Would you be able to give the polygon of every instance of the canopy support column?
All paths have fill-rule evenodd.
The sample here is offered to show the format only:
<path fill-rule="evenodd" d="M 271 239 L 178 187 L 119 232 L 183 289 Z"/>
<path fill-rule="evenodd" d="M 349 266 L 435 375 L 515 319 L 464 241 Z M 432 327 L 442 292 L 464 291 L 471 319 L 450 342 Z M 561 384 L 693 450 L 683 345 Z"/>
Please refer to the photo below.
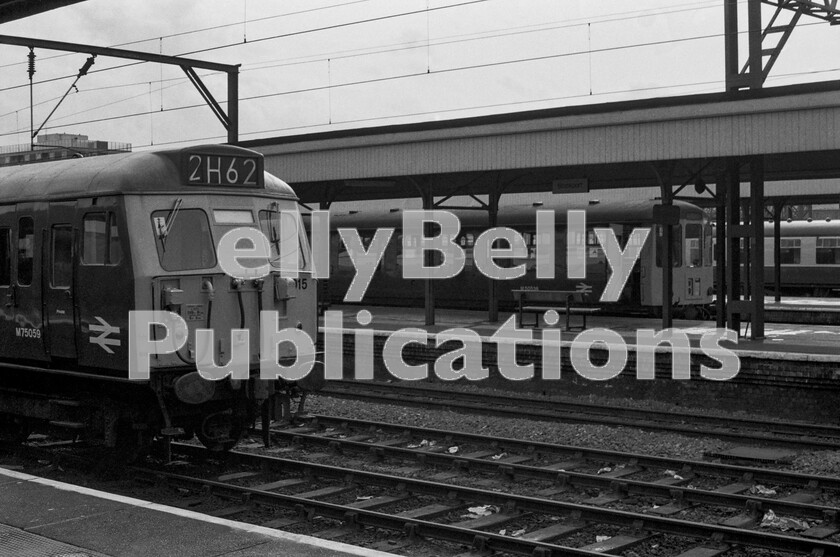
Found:
<path fill-rule="evenodd" d="M 740 237 L 735 233 L 735 229 L 740 226 L 740 170 L 737 160 L 731 159 L 727 161 L 726 183 L 725 187 L 727 231 L 726 229 L 727 245 L 726 270 L 727 274 L 726 287 L 726 311 L 728 328 L 736 331 L 740 331 L 740 313 L 732 307 L 740 301 L 741 283 L 740 271 L 741 267 Z"/>
<path fill-rule="evenodd" d="M 726 307 L 727 297 L 727 263 L 726 259 L 727 247 L 726 206 L 728 188 L 726 182 L 726 173 L 717 178 L 716 197 L 716 240 L 714 257 L 716 262 L 715 273 L 715 280 L 716 286 L 715 290 L 716 324 L 717 328 L 725 328 L 727 321 Z"/>
<path fill-rule="evenodd" d="M 667 329 L 671 328 L 673 323 L 673 269 L 674 264 L 672 242 L 673 244 L 672 231 L 672 224 L 665 223 L 660 226 L 663 226 L 662 246 L 663 246 L 661 259 L 662 265 L 662 328 Z M 661 191 L 662 205 L 666 207 L 673 205 L 673 196 L 671 184 L 669 182 L 661 185 Z"/>
<path fill-rule="evenodd" d="M 424 279 L 424 296 L 425 318 L 425 325 L 430 326 L 435 324 L 435 314 L 434 281 L 428 277 Z M 434 210 L 434 198 L 431 180 L 425 179 L 421 187 L 421 194 L 424 210 L 429 211 Z M 434 252 L 428 250 L 425 255 L 425 266 L 429 268 L 433 267 L 435 263 Z M 424 224 L 424 235 L 429 238 L 435 233 L 432 222 Z"/>

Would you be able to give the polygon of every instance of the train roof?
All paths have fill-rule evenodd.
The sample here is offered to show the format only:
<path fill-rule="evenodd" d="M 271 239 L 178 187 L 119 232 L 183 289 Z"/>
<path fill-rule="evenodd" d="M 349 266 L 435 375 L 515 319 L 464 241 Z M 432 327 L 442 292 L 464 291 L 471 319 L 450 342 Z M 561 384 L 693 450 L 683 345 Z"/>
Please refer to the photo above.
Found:
<path fill-rule="evenodd" d="M 262 169 L 262 155 L 253 151 L 233 146 L 208 145 L 182 149 L 123 153 L 4 167 L 0 167 L 0 203 L 86 197 L 114 194 L 197 193 L 250 193 L 254 195 L 267 194 L 273 197 L 298 198 L 291 187 L 280 179 L 265 172 L 261 187 L 248 187 L 232 185 L 192 185 L 184 183 L 179 163 L 184 155 L 192 153 L 210 153 L 223 156 L 258 157 Z"/>
<path fill-rule="evenodd" d="M 781 237 L 804 237 L 813 236 L 840 237 L 840 220 L 798 220 L 794 221 L 781 221 Z M 764 222 L 765 236 L 772 236 L 774 227 L 772 222 Z"/>
<path fill-rule="evenodd" d="M 588 223 L 613 224 L 626 224 L 649 223 L 653 222 L 653 209 L 661 200 L 647 199 L 625 200 L 591 200 L 564 202 L 561 195 L 556 202 L 521 205 L 500 206 L 498 217 L 498 225 L 515 225 L 520 224 L 533 225 L 537 210 L 555 210 L 555 223 L 563 223 L 566 219 L 566 210 L 585 210 Z M 403 209 L 373 209 L 331 214 L 331 227 L 352 227 L 362 229 L 384 227 L 400 227 Z M 488 223 L 487 211 L 480 210 L 468 210 L 448 209 L 443 205 L 439 210 L 452 212 L 457 215 L 462 226 L 486 227 Z M 687 202 L 674 201 L 674 206 L 679 207 L 683 218 L 693 213 L 698 219 L 703 217 L 702 209 Z"/>

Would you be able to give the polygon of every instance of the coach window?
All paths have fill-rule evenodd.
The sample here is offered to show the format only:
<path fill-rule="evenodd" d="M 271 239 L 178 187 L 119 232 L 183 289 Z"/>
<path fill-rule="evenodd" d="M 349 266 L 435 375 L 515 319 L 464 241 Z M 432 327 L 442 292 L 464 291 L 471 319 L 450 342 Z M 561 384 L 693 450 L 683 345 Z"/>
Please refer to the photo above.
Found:
<path fill-rule="evenodd" d="M 119 263 L 122 258 L 122 249 L 120 239 L 119 227 L 117 223 L 117 215 L 113 213 L 109 213 L 109 236 L 108 240 L 109 250 L 109 256 L 108 263 L 114 265 Z"/>
<path fill-rule="evenodd" d="M 0 286 L 9 286 L 11 283 L 11 232 L 9 228 L 2 228 L 0 231 Z"/>
<path fill-rule="evenodd" d="M 34 226 L 32 217 L 24 217 L 19 220 L 18 239 L 18 252 L 17 263 L 18 273 L 17 277 L 19 286 L 29 286 L 32 282 L 33 274 L 34 252 Z"/>
<path fill-rule="evenodd" d="M 710 266 L 714 265 L 715 258 L 714 247 L 713 228 L 710 224 L 706 224 L 704 228 L 703 255 L 703 266 Z"/>
<path fill-rule="evenodd" d="M 491 250 L 512 250 L 512 244 L 505 238 L 496 238 L 491 245 Z M 508 257 L 495 257 L 493 260 L 498 267 L 503 268 L 511 268 L 515 266 L 515 263 L 513 259 Z M 489 253 L 485 255 L 489 258 Z"/>
<path fill-rule="evenodd" d="M 685 234 L 684 239 L 685 251 L 684 249 L 685 259 L 684 264 L 689 267 L 699 267 L 702 263 L 702 225 L 698 223 L 687 223 L 685 226 Z"/>
<path fill-rule="evenodd" d="M 180 271 L 213 268 L 216 264 L 216 255 L 207 215 L 202 209 L 184 209 L 178 210 L 176 203 L 176 208 L 172 210 L 153 211 L 152 216 L 153 228 L 156 234 L 156 242 L 160 264 L 165 271 Z"/>
<path fill-rule="evenodd" d="M 797 238 L 782 238 L 780 241 L 780 264 L 799 264 L 801 259 L 801 239 Z"/>
<path fill-rule="evenodd" d="M 107 234 L 106 221 L 107 221 L 105 213 L 86 214 L 83 223 L 83 263 L 90 265 L 105 264 L 106 258 Z"/>
<path fill-rule="evenodd" d="M 682 264 L 682 244 L 681 240 L 682 232 L 682 225 L 671 226 L 672 235 L 671 242 L 672 251 L 671 255 L 672 259 L 673 267 L 680 267 Z M 662 264 L 661 260 L 662 249 L 664 238 L 664 228 L 660 225 L 656 225 L 656 266 L 661 268 Z"/>
<path fill-rule="evenodd" d="M 819 264 L 830 264 L 828 265 L 840 264 L 840 237 L 817 237 L 816 242 L 816 263 Z"/>
<path fill-rule="evenodd" d="M 474 266 L 474 256 L 473 252 L 475 240 L 475 234 L 471 232 L 463 233 L 457 238 L 457 243 L 462 247 L 464 254 L 465 267 L 470 268 Z"/>
<path fill-rule="evenodd" d="M 84 216 L 83 223 L 82 254 L 82 263 L 86 265 L 117 265 L 122 258 L 119 229 L 116 214 L 103 212 L 101 213 L 89 213 Z"/>
<path fill-rule="evenodd" d="M 338 250 L 336 259 L 337 263 L 336 263 L 339 270 L 348 271 L 352 270 L 355 268 L 346 246 L 342 240 L 338 244 Z"/>
<path fill-rule="evenodd" d="M 59 288 L 69 288 L 71 284 L 72 270 L 72 228 L 68 225 L 58 225 L 52 227 L 51 248 L 51 257 L 52 271 L 50 283 L 52 287 Z"/>

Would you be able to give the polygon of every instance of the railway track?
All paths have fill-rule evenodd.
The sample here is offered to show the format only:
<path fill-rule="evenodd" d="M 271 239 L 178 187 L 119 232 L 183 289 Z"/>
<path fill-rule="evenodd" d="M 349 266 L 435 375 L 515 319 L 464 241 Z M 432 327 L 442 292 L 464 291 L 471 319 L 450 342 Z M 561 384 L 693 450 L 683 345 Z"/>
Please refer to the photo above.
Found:
<path fill-rule="evenodd" d="M 611 467 L 624 472 L 608 474 L 606 478 L 626 477 L 643 470 L 672 471 L 669 476 L 681 476 L 681 481 L 666 481 L 660 476 L 655 483 L 662 485 L 688 484 L 694 476 L 707 476 L 761 484 L 789 486 L 797 490 L 828 490 L 840 493 L 840 476 L 817 476 L 769 468 L 656 456 L 635 453 L 500 437 L 334 416 L 315 415 L 303 420 L 301 427 L 271 428 L 272 439 L 285 444 L 308 443 L 325 447 L 340 454 L 347 450 L 364 450 L 371 458 L 398 457 L 423 463 L 438 463 L 457 469 L 466 469 L 474 466 L 506 473 L 508 468 L 515 473 L 528 472 L 531 466 L 519 466 L 524 463 L 541 462 L 541 469 L 561 474 Z M 534 476 L 546 479 L 553 479 L 538 471 Z M 604 478 L 598 472 L 585 474 Z M 457 447 L 456 451 L 448 451 L 452 447 Z"/>
<path fill-rule="evenodd" d="M 140 469 L 139 473 L 156 482 L 163 481 L 206 498 L 217 497 L 228 501 L 232 510 L 243 512 L 248 505 L 280 506 L 294 509 L 297 517 L 281 519 L 283 527 L 320 516 L 340 522 L 339 526 L 329 526 L 327 532 L 331 536 L 343 530 L 345 535 L 366 526 L 407 533 L 406 543 L 413 537 L 426 537 L 468 545 L 475 549 L 527 555 L 596 555 L 608 550 L 612 553 L 666 539 L 675 549 L 673 555 L 720 555 L 734 546 L 760 548 L 764 551 L 804 554 L 840 555 L 840 544 L 822 539 L 828 531 L 824 527 L 817 537 L 774 533 L 756 529 L 755 522 L 725 525 L 670 517 L 654 513 L 610 508 L 591 502 L 574 502 L 556 499 L 567 490 L 555 483 L 555 493 L 523 495 L 517 485 L 501 489 L 499 484 L 485 487 L 466 487 L 429 478 L 423 479 L 287 458 L 233 451 L 226 459 L 226 473 L 220 476 L 199 477 L 153 469 Z M 209 455 L 203 448 L 192 445 L 175 445 L 172 451 L 180 457 L 203 459 Z M 216 501 L 214 514 L 228 514 Z M 233 464 L 238 472 L 228 472 Z M 704 492 L 703 497 L 719 497 Z M 732 495 L 721 493 L 721 500 Z M 582 545 L 581 540 L 596 540 Z M 486 515 L 477 511 L 491 509 Z"/>
<path fill-rule="evenodd" d="M 129 474 L 155 492 L 158 501 L 213 515 L 399 552 L 401 547 L 427 540 L 450 545 L 451 555 L 462 554 L 463 546 L 515 555 L 596 555 L 632 549 L 639 555 L 655 554 L 682 557 L 760 554 L 840 555 L 836 501 L 840 480 L 765 469 L 672 459 L 483 436 L 317 415 L 302 427 L 270 430 L 275 447 L 266 451 L 254 442 L 226 455 L 210 452 L 198 445 L 173 443 L 174 466 L 153 464 L 131 469 Z M 806 520 L 810 527 L 802 533 L 776 533 L 760 528 L 760 521 L 771 508 L 779 520 Z M 778 499 L 745 493 L 759 481 L 783 485 Z M 58 443 L 35 450 L 38 459 L 52 448 L 67 453 L 70 444 Z M 460 450 L 449 451 L 456 442 Z"/>
<path fill-rule="evenodd" d="M 704 436 L 745 443 L 771 444 L 802 450 L 840 450 L 840 427 L 831 425 L 724 417 L 695 413 L 679 413 L 608 405 L 529 398 L 397 383 L 338 381 L 330 381 L 319 394 L 328 396 L 383 403 L 455 410 L 486 415 L 551 420 L 573 423 L 599 424 L 638 428 L 697 436 Z"/>

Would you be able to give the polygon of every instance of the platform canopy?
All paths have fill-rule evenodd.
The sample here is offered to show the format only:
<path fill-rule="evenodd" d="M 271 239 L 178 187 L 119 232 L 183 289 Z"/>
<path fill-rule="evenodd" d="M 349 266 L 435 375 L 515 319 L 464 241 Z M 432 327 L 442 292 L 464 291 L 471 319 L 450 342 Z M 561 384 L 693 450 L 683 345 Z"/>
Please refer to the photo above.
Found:
<path fill-rule="evenodd" d="M 4 23 L 38 14 L 43 12 L 73 4 L 83 1 L 84 0 L 0 0 L 0 23 Z"/>
<path fill-rule="evenodd" d="M 636 187 L 718 182 L 728 159 L 764 155 L 764 179 L 769 182 L 840 177 L 840 81 L 782 87 L 562 108 L 443 121 L 261 139 L 241 143 L 266 154 L 266 169 L 290 183 L 304 202 L 417 197 L 419 182 L 431 182 L 435 195 L 482 194 L 501 186 L 505 193 Z M 797 188 L 798 203 L 838 200 L 827 185 L 812 190 Z M 749 182 L 749 168 L 744 168 L 740 178 Z"/>

